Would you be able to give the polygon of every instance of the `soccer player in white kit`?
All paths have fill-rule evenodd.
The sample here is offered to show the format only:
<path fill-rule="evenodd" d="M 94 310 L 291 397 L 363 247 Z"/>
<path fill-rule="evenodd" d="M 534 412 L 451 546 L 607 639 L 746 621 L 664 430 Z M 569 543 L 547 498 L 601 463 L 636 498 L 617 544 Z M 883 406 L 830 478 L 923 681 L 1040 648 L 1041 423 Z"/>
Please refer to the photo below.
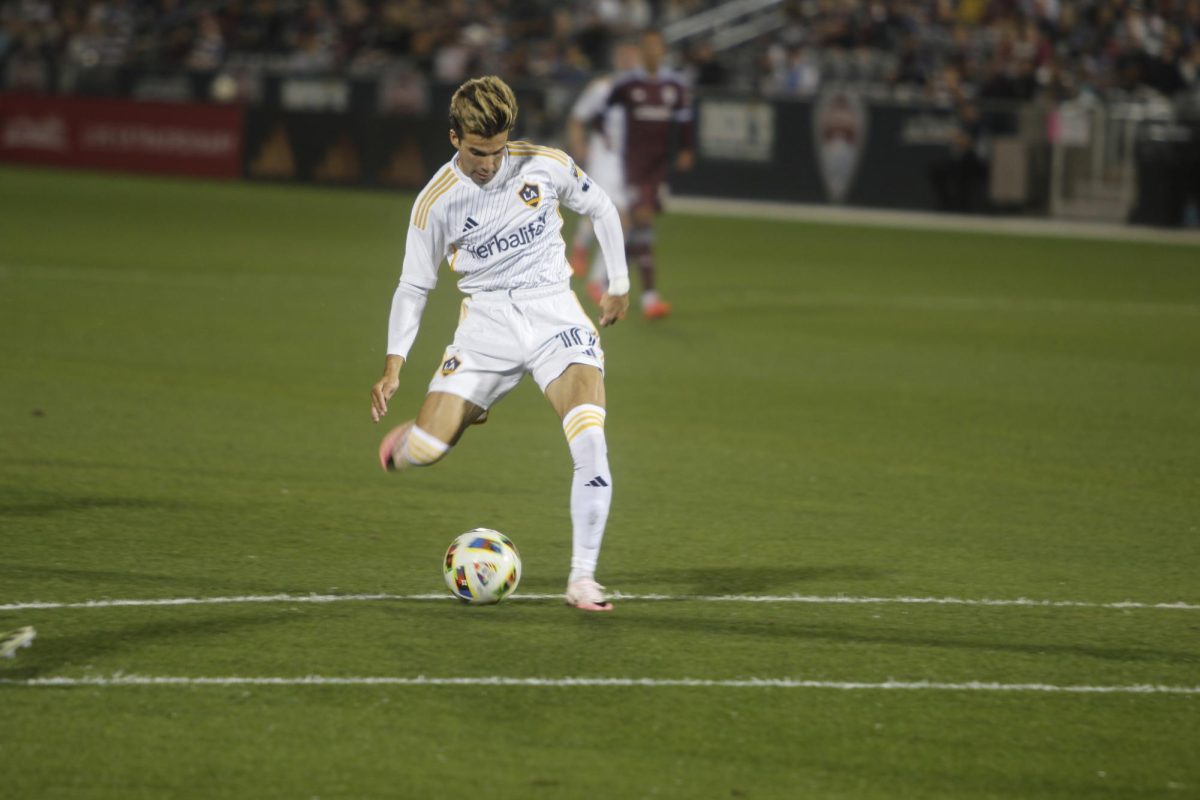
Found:
<path fill-rule="evenodd" d="M 617 42 L 612 51 L 613 73 L 598 77 L 588 84 L 575 101 L 567 121 L 568 147 L 575 160 L 584 164 L 588 174 L 607 194 L 621 214 L 623 227 L 628 228 L 623 149 L 625 124 L 623 118 L 624 108 L 607 106 L 614 81 L 640 65 L 640 50 L 634 42 Z M 588 258 L 594 236 L 590 220 L 585 216 L 577 222 L 570 260 L 576 277 L 588 276 L 587 290 L 593 301 L 598 302 L 603 293 L 607 279 L 607 266 L 598 252 L 588 268 Z"/>
<path fill-rule="evenodd" d="M 607 263 L 609 287 L 600 300 L 600 326 L 609 326 L 623 318 L 628 309 L 629 281 L 619 214 L 605 193 L 562 151 L 508 138 L 517 118 L 516 98 L 504 80 L 491 76 L 466 81 L 452 96 L 449 141 L 458 152 L 419 193 L 411 214 L 401 278 L 392 300 L 384 374 L 371 390 L 373 421 L 378 422 L 386 413 L 417 331 L 428 293 L 436 286 L 438 265 L 446 258 L 464 294 L 459 324 L 415 420 L 396 427 L 383 438 L 378 456 L 385 471 L 436 464 L 470 426 L 530 372 L 560 418 L 575 467 L 570 502 L 573 533 L 571 566 L 565 598 L 568 604 L 588 611 L 609 611 L 612 606 L 594 575 L 611 502 L 613 482 L 607 459 L 603 358 L 598 333 L 571 290 L 559 204 L 591 217 Z"/>

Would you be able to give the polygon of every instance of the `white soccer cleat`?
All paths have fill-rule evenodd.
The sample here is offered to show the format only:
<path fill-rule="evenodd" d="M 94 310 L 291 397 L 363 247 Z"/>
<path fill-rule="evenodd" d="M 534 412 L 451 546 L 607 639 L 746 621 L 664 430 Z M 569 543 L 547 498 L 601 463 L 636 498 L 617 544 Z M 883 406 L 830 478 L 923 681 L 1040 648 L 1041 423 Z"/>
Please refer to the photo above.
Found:
<path fill-rule="evenodd" d="M 0 657 L 13 658 L 18 649 L 30 647 L 37 634 L 33 627 L 27 626 L 0 635 Z"/>
<path fill-rule="evenodd" d="M 569 582 L 565 596 L 565 600 L 568 605 L 587 611 L 612 611 L 613 607 L 606 597 L 604 587 L 591 578 L 582 578 Z"/>

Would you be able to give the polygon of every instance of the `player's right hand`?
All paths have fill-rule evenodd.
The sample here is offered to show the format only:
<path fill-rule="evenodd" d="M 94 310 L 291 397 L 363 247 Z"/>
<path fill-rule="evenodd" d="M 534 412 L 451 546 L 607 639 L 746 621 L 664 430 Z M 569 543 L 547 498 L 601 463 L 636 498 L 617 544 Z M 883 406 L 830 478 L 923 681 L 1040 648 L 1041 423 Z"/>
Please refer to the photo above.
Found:
<path fill-rule="evenodd" d="M 629 305 L 629 294 L 614 296 L 604 293 L 599 301 L 600 313 L 599 323 L 601 327 L 608 327 L 625 318 Z"/>
<path fill-rule="evenodd" d="M 388 408 L 388 402 L 397 390 L 399 382 L 398 377 L 390 375 L 385 375 L 371 388 L 371 399 L 372 403 L 371 412 L 373 422 L 378 423 L 387 412 Z"/>

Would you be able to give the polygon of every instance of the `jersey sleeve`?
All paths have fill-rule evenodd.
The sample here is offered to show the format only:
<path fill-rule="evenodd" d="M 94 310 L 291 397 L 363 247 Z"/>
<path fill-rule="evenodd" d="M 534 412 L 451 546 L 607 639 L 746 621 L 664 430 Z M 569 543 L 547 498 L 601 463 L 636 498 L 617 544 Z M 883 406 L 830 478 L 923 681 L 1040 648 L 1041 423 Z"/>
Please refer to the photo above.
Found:
<path fill-rule="evenodd" d="M 568 157 L 565 165 L 551 161 L 551 172 L 555 181 L 557 193 L 561 203 L 571 210 L 588 216 L 594 219 L 606 213 L 609 208 L 615 208 L 607 194 L 580 168 Z"/>
<path fill-rule="evenodd" d="M 448 246 L 444 223 L 440 218 L 437 207 L 423 210 L 419 201 L 414 207 L 406 239 L 401 281 L 430 291 L 436 286 L 438 267 L 447 254 Z"/>
<path fill-rule="evenodd" d="M 570 116 L 574 119 L 586 124 L 592 121 L 606 109 L 609 92 L 608 81 L 602 78 L 592 81 L 579 96 L 571 109 Z"/>
<path fill-rule="evenodd" d="M 446 240 L 445 227 L 436 208 L 424 203 L 422 194 L 414 204 L 407 235 L 401 276 L 393 297 L 391 312 L 389 316 L 387 350 L 388 354 L 406 357 L 416 337 L 428 294 L 436 286 L 438 267 L 446 255 L 448 244 Z"/>
<path fill-rule="evenodd" d="M 619 213 L 609 196 L 568 157 L 564 165 L 552 159 L 551 173 L 554 177 L 559 198 L 562 204 L 575 212 L 589 216 L 594 221 L 596 235 L 601 247 L 609 280 L 609 292 L 614 295 L 623 295 L 629 292 L 628 270 L 624 242 Z"/>

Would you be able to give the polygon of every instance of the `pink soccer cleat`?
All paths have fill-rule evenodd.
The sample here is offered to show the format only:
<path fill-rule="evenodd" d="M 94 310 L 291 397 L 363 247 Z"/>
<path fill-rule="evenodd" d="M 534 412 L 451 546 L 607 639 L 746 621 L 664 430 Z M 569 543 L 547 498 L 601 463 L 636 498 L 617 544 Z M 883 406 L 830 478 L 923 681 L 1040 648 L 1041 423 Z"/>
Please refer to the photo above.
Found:
<path fill-rule="evenodd" d="M 613 607 L 605 595 L 605 588 L 591 578 L 581 578 L 569 583 L 565 596 L 565 600 L 568 605 L 585 611 L 602 612 L 612 611 Z"/>
<path fill-rule="evenodd" d="M 398 471 L 403 469 L 408 463 L 399 458 L 408 435 L 416 420 L 410 420 L 394 428 L 382 438 L 379 449 L 379 457 L 382 469 L 386 472 Z"/>

